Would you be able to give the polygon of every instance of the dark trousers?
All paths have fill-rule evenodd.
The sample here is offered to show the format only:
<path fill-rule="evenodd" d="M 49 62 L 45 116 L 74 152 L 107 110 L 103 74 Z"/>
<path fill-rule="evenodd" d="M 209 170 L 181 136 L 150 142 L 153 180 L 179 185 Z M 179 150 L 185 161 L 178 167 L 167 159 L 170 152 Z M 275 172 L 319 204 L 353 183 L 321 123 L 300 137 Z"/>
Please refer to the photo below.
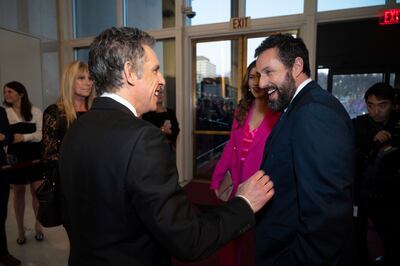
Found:
<path fill-rule="evenodd" d="M 0 172 L 0 256 L 7 254 L 8 254 L 7 242 L 5 225 L 7 216 L 7 211 L 8 203 L 10 188 L 8 181 L 8 177 L 4 174 Z"/>
<path fill-rule="evenodd" d="M 385 251 L 384 261 L 384 265 L 391 266 L 399 265 L 400 257 L 400 233 L 399 220 L 395 218 L 396 214 L 398 210 L 397 198 L 387 199 L 382 198 L 374 200 L 371 205 L 370 212 L 371 218 L 382 241 Z"/>

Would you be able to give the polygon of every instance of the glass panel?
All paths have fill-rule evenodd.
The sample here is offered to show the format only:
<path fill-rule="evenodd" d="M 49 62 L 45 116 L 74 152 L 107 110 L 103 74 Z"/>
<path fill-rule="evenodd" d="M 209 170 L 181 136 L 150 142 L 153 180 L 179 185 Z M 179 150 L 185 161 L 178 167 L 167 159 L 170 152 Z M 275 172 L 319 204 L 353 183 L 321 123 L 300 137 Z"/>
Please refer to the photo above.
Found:
<path fill-rule="evenodd" d="M 389 84 L 393 87 L 395 87 L 395 83 L 396 73 L 390 73 L 389 78 Z"/>
<path fill-rule="evenodd" d="M 317 11 L 329 11 L 341 9 L 355 8 L 360 7 L 364 7 L 380 5 L 385 5 L 386 1 L 387 0 L 350 0 L 342 1 L 322 0 L 318 0 L 317 5 L 318 6 Z"/>
<path fill-rule="evenodd" d="M 231 15 L 231 0 L 191 0 L 191 6 L 194 13 L 195 11 L 195 15 L 193 18 L 189 18 L 188 20 L 189 25 L 197 25 L 213 23 L 225 22 L 230 21 Z"/>
<path fill-rule="evenodd" d="M 237 60 L 235 58 L 238 41 L 224 40 L 226 41 L 220 41 L 201 43 L 197 43 L 196 50 L 196 130 L 210 130 L 229 131 L 231 126 L 233 114 L 238 98 Z"/>
<path fill-rule="evenodd" d="M 73 8 L 74 34 L 75 39 L 76 38 L 92 36 L 96 36 L 102 31 L 107 28 L 117 25 L 117 0 L 72 0 Z"/>
<path fill-rule="evenodd" d="M 302 14 L 304 9 L 304 0 L 282 0 L 278 1 L 274 0 L 246 0 L 246 10 L 245 14 L 253 19 L 258 18 L 271 17 L 287 15 L 298 14 Z"/>
<path fill-rule="evenodd" d="M 229 139 L 229 135 L 201 135 L 197 134 L 199 135 L 195 135 L 195 171 L 194 176 L 198 179 L 203 179 L 210 180 L 214 169 L 223 151 L 224 147 L 226 143 Z"/>
<path fill-rule="evenodd" d="M 371 73 L 369 74 L 355 74 L 337 75 L 333 75 L 332 94 L 337 97 L 344 106 L 351 118 L 353 118 L 359 115 L 367 113 L 367 110 L 364 99 L 364 95 L 367 89 L 377 82 L 383 82 L 383 74 L 379 73 Z"/>
<path fill-rule="evenodd" d="M 196 44 L 196 87 L 195 100 L 196 108 L 195 113 L 196 119 L 194 141 L 195 148 L 194 175 L 196 178 L 207 179 L 211 178 L 213 170 L 226 142 L 229 138 L 229 133 L 238 99 L 238 40 L 224 40 L 220 41 L 205 42 Z M 222 133 L 216 134 L 205 131 L 219 131 Z"/>
<path fill-rule="evenodd" d="M 47 52 L 42 54 L 42 75 L 43 97 L 43 107 L 45 108 L 51 104 L 56 102 L 60 95 L 60 89 L 58 84 L 60 84 L 59 67 L 59 56 L 58 52 Z"/>
<path fill-rule="evenodd" d="M 160 63 L 160 71 L 164 76 L 166 83 L 165 91 L 166 101 L 166 106 L 171 109 L 175 110 L 176 104 L 176 84 L 175 51 L 175 39 L 169 40 L 161 40 L 156 43 L 154 47 L 153 47 L 157 55 L 158 59 Z"/>
<path fill-rule="evenodd" d="M 175 27 L 175 1 L 169 0 L 149 0 L 145 1 L 139 0 L 126 0 L 125 13 L 126 25 L 130 27 L 135 27 L 139 28 L 143 30 L 156 29 L 160 29 L 170 27 Z"/>
<path fill-rule="evenodd" d="M 318 74 L 317 75 L 317 81 L 320 86 L 324 89 L 327 90 L 328 86 L 328 79 L 329 69 L 327 68 L 322 68 L 317 70 Z"/>
<path fill-rule="evenodd" d="M 259 37 L 255 38 L 248 38 L 247 41 L 247 62 L 246 66 L 250 65 L 250 63 L 256 59 L 254 56 L 256 48 L 257 48 L 266 37 Z"/>
<path fill-rule="evenodd" d="M 77 60 L 84 61 L 82 62 L 88 63 L 88 59 L 89 47 L 84 47 L 86 48 L 75 48 L 74 51 L 74 59 Z"/>

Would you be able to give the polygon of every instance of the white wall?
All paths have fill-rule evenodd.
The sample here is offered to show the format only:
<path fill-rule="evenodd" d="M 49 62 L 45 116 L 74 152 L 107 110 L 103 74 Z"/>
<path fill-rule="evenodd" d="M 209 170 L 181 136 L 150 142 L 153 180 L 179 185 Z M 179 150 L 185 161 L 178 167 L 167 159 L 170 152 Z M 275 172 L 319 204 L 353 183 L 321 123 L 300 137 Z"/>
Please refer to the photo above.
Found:
<path fill-rule="evenodd" d="M 1 105 L 3 102 L 3 87 L 5 83 L 15 80 L 24 84 L 27 89 L 31 102 L 36 106 L 43 110 L 43 104 L 41 72 L 41 60 L 40 39 L 31 37 L 23 34 L 6 30 L 0 28 L 0 85 L 1 91 L 0 95 Z"/>

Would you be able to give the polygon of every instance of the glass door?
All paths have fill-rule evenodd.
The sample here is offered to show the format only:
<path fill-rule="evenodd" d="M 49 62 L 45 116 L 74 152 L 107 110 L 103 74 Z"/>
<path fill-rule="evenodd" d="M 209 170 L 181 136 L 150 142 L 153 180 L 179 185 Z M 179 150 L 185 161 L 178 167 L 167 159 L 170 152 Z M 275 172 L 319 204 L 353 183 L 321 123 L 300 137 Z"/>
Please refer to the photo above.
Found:
<path fill-rule="evenodd" d="M 228 140 L 236 106 L 241 97 L 241 84 L 247 65 L 251 63 L 254 59 L 254 49 L 264 40 L 267 34 L 254 36 L 234 36 L 225 38 L 198 40 L 193 41 L 193 58 L 195 63 L 193 67 L 194 109 L 195 108 L 193 121 L 194 125 L 194 178 L 199 179 L 210 180 L 214 169 Z"/>

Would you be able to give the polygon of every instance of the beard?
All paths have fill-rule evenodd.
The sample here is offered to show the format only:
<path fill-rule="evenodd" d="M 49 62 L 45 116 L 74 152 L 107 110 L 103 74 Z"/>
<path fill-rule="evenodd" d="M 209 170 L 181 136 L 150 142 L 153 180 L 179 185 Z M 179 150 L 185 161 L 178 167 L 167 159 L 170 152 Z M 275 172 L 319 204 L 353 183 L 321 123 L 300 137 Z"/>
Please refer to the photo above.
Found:
<path fill-rule="evenodd" d="M 278 98 L 275 100 L 271 99 L 267 94 L 268 99 L 267 100 L 269 108 L 276 112 L 280 112 L 287 108 L 293 97 L 296 91 L 296 88 L 295 81 L 291 75 L 287 71 L 284 82 L 278 86 L 276 85 L 269 85 L 264 88 L 267 92 L 270 91 L 274 90 L 278 94 Z"/>

